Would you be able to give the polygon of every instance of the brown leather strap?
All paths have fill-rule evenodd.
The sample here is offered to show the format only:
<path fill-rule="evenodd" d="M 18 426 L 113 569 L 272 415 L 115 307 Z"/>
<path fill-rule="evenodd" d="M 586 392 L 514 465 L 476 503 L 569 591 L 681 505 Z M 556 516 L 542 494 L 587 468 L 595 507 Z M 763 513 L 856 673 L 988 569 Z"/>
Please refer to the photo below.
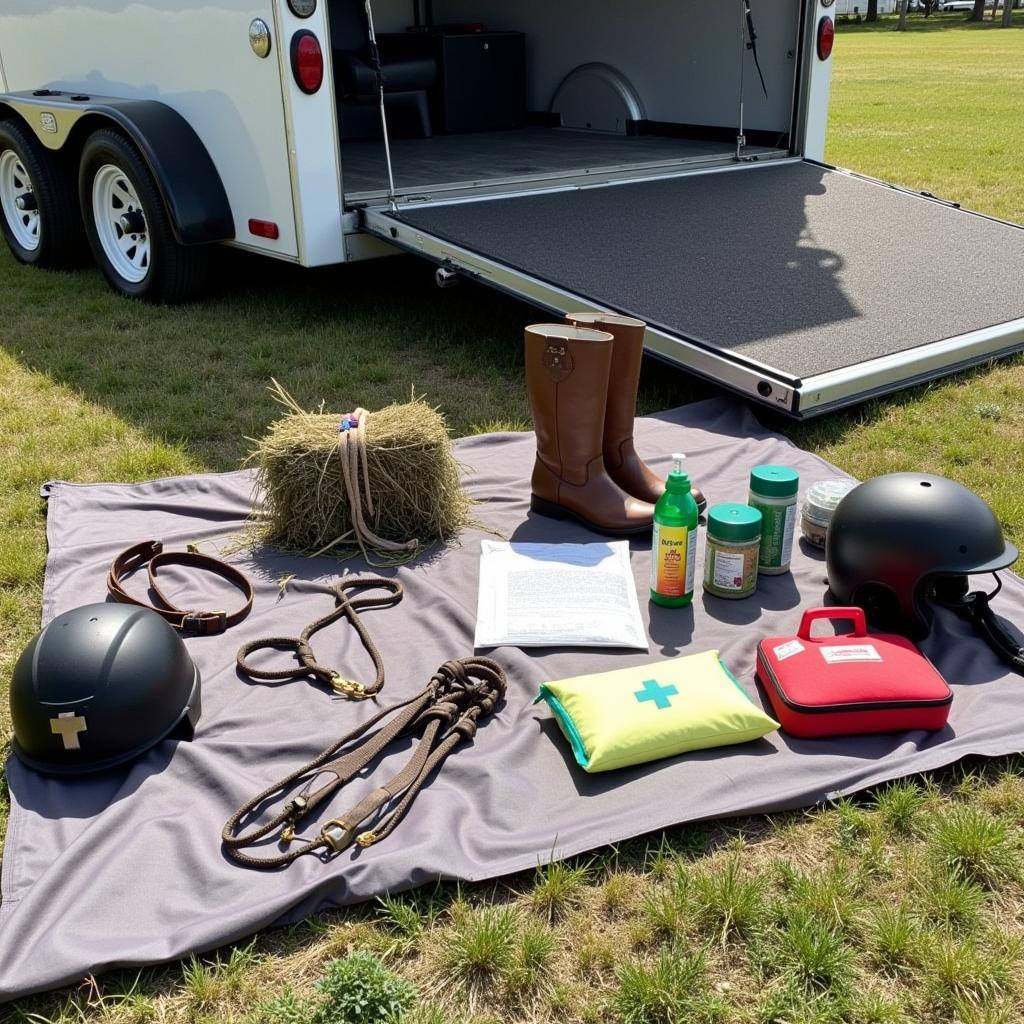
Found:
<path fill-rule="evenodd" d="M 240 807 L 226 823 L 221 836 L 226 856 L 243 866 L 263 869 L 284 867 L 305 853 L 337 854 L 355 843 L 365 848 L 381 840 L 395 829 L 428 779 L 454 749 L 475 736 L 479 721 L 493 713 L 505 695 L 506 679 L 501 667 L 487 658 L 473 657 L 442 664 L 423 691 L 406 701 L 383 710 L 327 748 L 314 758 Z M 419 733 L 420 738 L 406 766 L 349 810 L 325 823 L 318 834 L 276 855 L 255 856 L 244 851 L 278 832 L 278 842 L 285 845 L 295 840 L 295 827 L 314 809 L 377 760 L 398 738 Z M 244 823 L 254 823 L 274 800 L 283 798 L 301 783 L 303 788 L 275 815 L 243 832 Z M 392 720 L 360 742 L 378 724 L 390 715 Z M 392 803 L 390 814 L 378 817 Z"/>
<path fill-rule="evenodd" d="M 161 541 L 144 541 L 125 550 L 114 559 L 107 576 L 107 590 L 116 601 L 150 609 L 158 613 L 177 630 L 208 636 L 217 635 L 245 619 L 252 609 L 254 592 L 251 582 L 241 571 L 216 557 L 192 551 L 164 552 Z M 230 614 L 222 610 L 192 610 L 180 609 L 170 601 L 160 588 L 157 578 L 160 568 L 169 565 L 178 565 L 214 573 L 238 588 L 245 598 L 244 604 Z M 134 597 L 123 588 L 123 579 L 143 566 L 147 566 L 149 587 L 156 599 L 156 603 L 150 604 Z"/>
<path fill-rule="evenodd" d="M 236 660 L 238 669 L 251 678 L 270 681 L 285 681 L 311 676 L 332 687 L 338 693 L 356 700 L 375 696 L 384 686 L 385 676 L 382 658 L 359 615 L 360 610 L 377 607 L 392 607 L 402 600 L 403 588 L 396 580 L 375 576 L 345 577 L 334 584 L 320 588 L 333 595 L 336 603 L 336 609 L 307 626 L 298 637 L 274 637 L 255 639 L 239 648 Z M 321 664 L 317 659 L 309 641 L 315 634 L 341 618 L 346 618 L 355 630 L 364 648 L 372 659 L 376 673 L 374 683 L 366 684 L 347 678 L 335 669 Z M 256 668 L 250 662 L 251 654 L 264 649 L 288 650 L 294 654 L 299 664 L 292 668 L 271 670 Z M 369 588 L 377 588 L 387 590 L 387 595 L 349 597 L 348 590 L 358 591 Z"/>

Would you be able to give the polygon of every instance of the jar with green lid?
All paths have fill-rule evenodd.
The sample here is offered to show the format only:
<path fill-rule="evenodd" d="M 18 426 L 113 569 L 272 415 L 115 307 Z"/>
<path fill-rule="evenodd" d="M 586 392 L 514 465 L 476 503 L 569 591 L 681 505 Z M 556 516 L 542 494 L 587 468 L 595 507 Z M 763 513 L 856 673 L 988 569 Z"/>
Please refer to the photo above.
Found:
<path fill-rule="evenodd" d="M 738 599 L 750 596 L 756 589 L 763 517 L 757 509 L 738 503 L 723 503 L 712 507 L 707 511 L 706 547 L 703 584 L 705 592 L 721 598 Z"/>
<path fill-rule="evenodd" d="M 799 475 L 794 469 L 779 465 L 762 465 L 754 468 L 750 474 L 749 504 L 762 514 L 762 528 L 759 558 L 759 573 L 769 575 L 789 572 L 797 511 L 796 507 L 799 484 Z"/>

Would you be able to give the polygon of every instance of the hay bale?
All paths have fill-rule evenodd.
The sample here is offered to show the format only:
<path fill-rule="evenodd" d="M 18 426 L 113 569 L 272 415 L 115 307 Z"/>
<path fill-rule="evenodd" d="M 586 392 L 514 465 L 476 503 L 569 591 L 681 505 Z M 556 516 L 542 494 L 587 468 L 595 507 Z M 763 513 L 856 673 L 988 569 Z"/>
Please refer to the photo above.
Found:
<path fill-rule="evenodd" d="M 369 558 L 371 551 L 388 562 L 405 561 L 435 541 L 449 539 L 469 523 L 471 502 L 461 488 L 458 467 L 443 416 L 415 395 L 410 402 L 391 405 L 369 415 L 364 428 L 366 478 L 372 503 L 372 514 L 364 493 L 360 504 L 365 524 L 377 536 L 389 542 L 410 545 L 406 551 L 384 550 L 360 535 L 353 520 L 344 467 L 347 455 L 338 429 L 343 414 L 303 411 L 275 380 L 272 390 L 287 411 L 256 444 L 247 461 L 256 466 L 255 511 L 249 531 L 252 538 L 284 551 L 307 555 L 331 552 L 347 558 L 361 549 Z M 360 470 L 359 486 L 362 491 L 365 478 Z"/>

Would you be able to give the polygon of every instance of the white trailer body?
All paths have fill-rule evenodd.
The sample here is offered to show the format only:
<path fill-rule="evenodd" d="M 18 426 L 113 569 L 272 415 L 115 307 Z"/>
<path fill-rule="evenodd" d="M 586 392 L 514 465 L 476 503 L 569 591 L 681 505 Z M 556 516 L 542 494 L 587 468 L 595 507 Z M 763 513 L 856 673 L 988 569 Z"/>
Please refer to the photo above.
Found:
<path fill-rule="evenodd" d="M 365 15 L 362 0 L 0 0 L 0 225 L 19 260 L 55 266 L 69 262 L 80 215 L 95 257 L 115 289 L 168 302 L 189 297 L 210 243 L 225 243 L 311 268 L 409 250 L 438 263 L 442 274 L 471 276 L 559 314 L 573 308 L 618 309 L 649 321 L 649 351 L 793 416 L 812 415 L 1024 347 L 1024 289 L 989 272 L 1024 250 L 1022 229 L 824 165 L 834 4 L 817 0 L 646 0 L 633 4 L 587 0 L 434 0 L 432 31 L 409 32 L 414 10 L 408 0 L 378 0 L 366 5 L 381 45 L 431 68 L 429 84 L 379 98 L 377 77 L 351 85 L 375 51 L 350 28 Z M 510 97 L 522 91 L 523 123 L 458 128 L 459 111 L 487 117 Z M 384 61 L 385 90 L 395 89 L 405 66 Z M 523 62 L 488 66 L 521 45 Z M 950 285 L 949 265 L 963 267 L 965 281 Z"/>

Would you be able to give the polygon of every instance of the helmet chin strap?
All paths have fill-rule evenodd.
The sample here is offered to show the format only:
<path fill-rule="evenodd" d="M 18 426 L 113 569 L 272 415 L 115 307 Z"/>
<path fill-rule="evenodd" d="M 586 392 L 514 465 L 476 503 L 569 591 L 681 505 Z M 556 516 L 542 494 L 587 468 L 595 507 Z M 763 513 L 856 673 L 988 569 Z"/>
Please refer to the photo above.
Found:
<path fill-rule="evenodd" d="M 1024 675 L 1024 647 L 1016 637 L 991 610 L 990 603 L 1002 588 L 1002 581 L 997 573 L 993 573 L 997 583 L 996 589 L 989 593 L 978 591 L 970 592 L 966 576 L 953 578 L 944 585 L 937 585 L 934 594 L 936 603 L 953 610 L 962 618 L 969 622 L 997 655 L 1017 672 Z"/>

